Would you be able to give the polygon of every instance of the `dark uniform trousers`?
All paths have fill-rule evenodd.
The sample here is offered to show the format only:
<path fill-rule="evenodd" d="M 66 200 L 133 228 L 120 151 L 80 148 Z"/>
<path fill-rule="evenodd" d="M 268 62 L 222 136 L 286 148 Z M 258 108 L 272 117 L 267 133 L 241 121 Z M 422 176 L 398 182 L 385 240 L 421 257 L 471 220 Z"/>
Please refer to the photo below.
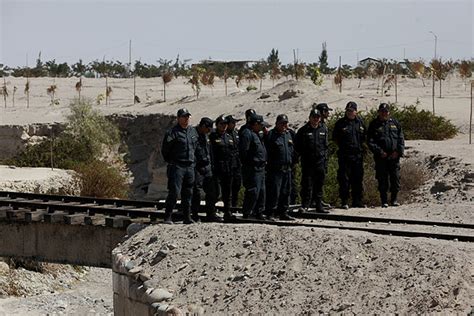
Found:
<path fill-rule="evenodd" d="M 233 143 L 232 148 L 231 157 L 230 162 L 231 160 L 231 168 L 229 176 L 230 176 L 231 196 L 231 203 L 232 207 L 236 207 L 238 202 L 239 194 L 242 184 L 242 177 L 241 166 L 242 166 L 239 155 L 239 133 L 235 130 L 225 132 L 231 137 Z"/>
<path fill-rule="evenodd" d="M 351 187 L 352 189 L 352 203 L 356 205 L 362 203 L 363 187 L 363 178 L 364 174 L 363 165 L 363 158 L 362 153 L 358 155 L 338 155 L 338 163 L 339 167 L 337 173 L 337 178 L 339 185 L 339 195 L 343 203 L 346 204 L 349 198 L 350 192 Z"/>
<path fill-rule="evenodd" d="M 321 203 L 323 195 L 323 187 L 326 175 L 326 168 L 325 164 L 320 164 L 312 165 L 309 163 L 302 163 L 301 190 L 302 208 L 308 208 L 312 200 L 316 201 L 316 203 Z"/>
<path fill-rule="evenodd" d="M 232 207 L 237 207 L 238 202 L 239 194 L 242 184 L 242 176 L 240 160 L 237 159 L 232 169 L 231 173 L 228 177 L 230 178 L 231 194 L 231 203 Z"/>
<path fill-rule="evenodd" d="M 243 183 L 245 190 L 244 198 L 242 207 L 244 216 L 248 216 L 251 212 L 255 215 L 262 214 L 264 209 L 265 203 L 265 167 L 253 167 L 244 165 L 242 168 L 242 175 Z"/>
<path fill-rule="evenodd" d="M 266 211 L 267 215 L 271 216 L 276 215 L 281 216 L 288 210 L 291 186 L 292 176 L 291 167 L 287 167 L 276 170 L 268 170 L 267 175 L 267 188 Z"/>
<path fill-rule="evenodd" d="M 388 202 L 387 196 L 387 192 L 390 191 L 393 197 L 399 192 L 400 188 L 400 158 L 393 159 L 385 158 L 375 158 L 375 164 L 376 178 L 378 181 L 378 189 L 381 195 L 382 204 Z"/>
<path fill-rule="evenodd" d="M 181 208 L 183 212 L 187 212 L 189 213 L 191 205 L 191 201 L 193 193 L 193 188 L 195 177 L 194 164 L 190 164 L 189 166 L 185 165 L 168 164 L 167 168 L 168 186 L 168 193 L 165 204 L 166 206 L 166 213 L 170 215 L 177 202 L 178 195 L 181 194 Z"/>
<path fill-rule="evenodd" d="M 197 169 L 195 171 L 195 180 L 192 195 L 192 200 L 191 209 L 194 216 L 197 216 L 200 208 L 200 203 L 204 192 L 205 197 L 206 214 L 211 215 L 215 214 L 216 192 L 215 183 L 212 174 L 212 172 L 208 171 L 203 172 Z"/>
<path fill-rule="evenodd" d="M 230 173 L 215 173 L 214 176 L 214 180 L 216 184 L 216 197 L 219 195 L 218 192 L 220 187 L 220 193 L 221 199 L 224 205 L 224 213 L 229 210 L 230 210 L 231 202 L 231 188 L 233 183 L 232 174 Z"/>

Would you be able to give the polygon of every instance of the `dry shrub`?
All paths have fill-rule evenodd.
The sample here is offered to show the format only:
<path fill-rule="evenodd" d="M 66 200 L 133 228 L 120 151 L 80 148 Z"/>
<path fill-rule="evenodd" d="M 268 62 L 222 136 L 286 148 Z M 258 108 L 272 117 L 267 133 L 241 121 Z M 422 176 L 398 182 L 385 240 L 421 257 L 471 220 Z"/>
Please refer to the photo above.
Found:
<path fill-rule="evenodd" d="M 401 175 L 401 188 L 399 201 L 404 202 L 410 202 L 413 191 L 417 189 L 423 185 L 427 181 L 429 177 L 428 171 L 421 161 L 413 159 L 407 159 L 402 162 L 400 173 Z"/>
<path fill-rule="evenodd" d="M 76 176 L 81 186 L 81 195 L 86 196 L 106 198 L 127 198 L 129 186 L 127 177 L 115 168 L 111 167 L 109 163 L 97 160 L 91 162 L 82 164 L 76 168 L 77 176 Z"/>

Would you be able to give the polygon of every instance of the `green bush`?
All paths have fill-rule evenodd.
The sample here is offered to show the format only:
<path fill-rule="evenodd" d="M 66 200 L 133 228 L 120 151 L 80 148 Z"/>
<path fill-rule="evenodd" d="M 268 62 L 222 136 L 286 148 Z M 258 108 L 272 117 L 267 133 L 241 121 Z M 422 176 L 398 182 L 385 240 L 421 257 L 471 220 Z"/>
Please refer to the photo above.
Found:
<path fill-rule="evenodd" d="M 90 162 L 99 158 L 106 148 L 111 148 L 119 144 L 120 140 L 118 127 L 104 117 L 97 111 L 93 110 L 90 100 L 80 100 L 76 99 L 71 103 L 70 108 L 71 113 L 67 118 L 67 129 L 52 140 L 48 139 L 42 142 L 28 147 L 14 159 L 6 161 L 6 163 L 22 167 L 54 167 L 64 169 L 72 169 L 79 164 Z"/>
<path fill-rule="evenodd" d="M 399 121 L 402 127 L 406 140 L 424 139 L 427 140 L 442 140 L 451 138 L 457 135 L 458 130 L 454 124 L 443 116 L 433 115 L 432 111 L 420 110 L 417 104 L 400 107 L 394 104 L 391 104 L 391 116 Z M 369 111 L 359 111 L 359 115 L 364 121 L 367 127 L 373 119 L 377 117 L 378 113 L 377 109 L 372 109 Z M 344 116 L 344 111 L 338 110 L 337 109 L 327 122 L 331 133 L 336 121 L 340 118 Z"/>
<path fill-rule="evenodd" d="M 110 163 L 99 161 L 107 153 L 114 152 L 113 148 L 120 146 L 119 128 L 92 108 L 91 101 L 75 99 L 70 106 L 71 113 L 67 118 L 67 125 L 66 130 L 53 139 L 49 138 L 40 143 L 28 147 L 15 158 L 4 162 L 5 163 L 22 167 L 52 167 L 66 169 L 72 169 L 78 172 L 76 179 L 81 181 L 81 195 L 101 197 L 111 197 L 123 198 L 127 196 L 128 186 L 126 177 L 117 168 L 111 167 Z"/>

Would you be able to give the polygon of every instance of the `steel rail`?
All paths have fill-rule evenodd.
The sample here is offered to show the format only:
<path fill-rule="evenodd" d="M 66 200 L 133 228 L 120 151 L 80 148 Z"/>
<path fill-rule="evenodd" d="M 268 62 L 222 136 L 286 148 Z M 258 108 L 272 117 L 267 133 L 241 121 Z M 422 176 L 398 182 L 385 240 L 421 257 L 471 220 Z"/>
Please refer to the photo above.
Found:
<path fill-rule="evenodd" d="M 32 210 L 43 209 L 51 213 L 58 211 L 65 211 L 70 214 L 85 213 L 90 215 L 103 214 L 111 216 L 120 215 L 135 218 L 143 217 L 153 219 L 164 218 L 164 212 L 157 209 L 157 205 L 164 204 L 160 202 L 106 199 L 99 199 L 88 197 L 39 194 L 0 191 L 0 206 L 8 206 L 14 209 L 23 208 L 28 208 Z M 234 223 L 254 223 L 295 227 L 299 226 L 340 229 L 364 231 L 379 234 L 412 237 L 423 237 L 474 242 L 474 236 L 410 231 L 405 230 L 387 229 L 364 227 L 339 226 L 326 224 L 282 221 L 265 221 L 250 219 L 237 218 Z M 292 212 L 291 215 L 303 219 L 315 219 L 350 222 L 367 223 L 371 222 L 427 226 L 451 227 L 453 228 L 474 229 L 474 224 L 415 220 L 409 219 L 357 216 L 341 214 L 301 213 Z M 182 214 L 176 214 L 180 219 Z M 206 221 L 204 216 L 201 221 Z M 240 208 L 233 208 L 234 211 Z"/>
<path fill-rule="evenodd" d="M 439 233 L 435 233 L 418 231 L 412 231 L 389 229 L 374 228 L 362 227 L 346 226 L 326 225 L 311 223 L 280 221 L 269 221 L 249 219 L 243 219 L 237 218 L 234 223 L 249 224 L 263 224 L 276 226 L 297 227 L 305 227 L 320 228 L 333 229 L 368 232 L 374 234 L 404 237 L 421 237 L 445 240 L 467 242 L 474 242 L 474 235 L 463 235 Z"/>

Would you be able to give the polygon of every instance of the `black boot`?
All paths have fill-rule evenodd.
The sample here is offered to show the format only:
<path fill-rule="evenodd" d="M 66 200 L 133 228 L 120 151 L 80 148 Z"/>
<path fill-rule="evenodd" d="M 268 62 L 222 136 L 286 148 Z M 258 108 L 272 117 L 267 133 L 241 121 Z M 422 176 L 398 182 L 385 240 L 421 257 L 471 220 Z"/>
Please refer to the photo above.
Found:
<path fill-rule="evenodd" d="M 206 216 L 207 221 L 214 222 L 223 222 L 223 219 L 217 215 L 215 210 L 211 211 L 210 210 L 207 214 L 207 218 Z"/>
<path fill-rule="evenodd" d="M 198 212 L 193 211 L 192 213 L 192 217 L 191 217 L 193 221 L 197 223 L 200 222 L 200 218 Z"/>
<path fill-rule="evenodd" d="M 400 206 L 399 201 L 398 203 L 397 198 L 398 192 L 392 192 L 391 195 L 391 202 L 390 204 L 395 207 Z"/>
<path fill-rule="evenodd" d="M 388 206 L 388 200 L 387 193 L 385 192 L 380 192 L 380 193 L 382 208 L 387 208 Z"/>
<path fill-rule="evenodd" d="M 187 211 L 183 211 L 183 224 L 193 224 L 196 222 L 191 218 L 190 214 L 190 212 L 188 209 Z"/>
<path fill-rule="evenodd" d="M 341 209 L 348 210 L 349 208 L 348 202 L 347 199 L 341 199 Z"/>
<path fill-rule="evenodd" d="M 224 210 L 224 222 L 231 223 L 236 221 L 236 217 L 229 211 L 231 210 Z"/>
<path fill-rule="evenodd" d="M 324 208 L 322 204 L 321 205 L 321 201 L 317 201 L 316 204 L 316 210 L 314 210 L 318 213 L 325 213 L 325 214 L 329 213 L 329 211 L 325 209 Z"/>
<path fill-rule="evenodd" d="M 165 211 L 164 225 L 165 224 L 173 224 L 172 217 L 172 211 L 167 211 L 169 210 Z"/>
<path fill-rule="evenodd" d="M 289 215 L 287 211 L 284 211 L 280 216 L 280 220 L 284 220 L 291 221 L 295 220 L 295 218 L 290 216 Z"/>

